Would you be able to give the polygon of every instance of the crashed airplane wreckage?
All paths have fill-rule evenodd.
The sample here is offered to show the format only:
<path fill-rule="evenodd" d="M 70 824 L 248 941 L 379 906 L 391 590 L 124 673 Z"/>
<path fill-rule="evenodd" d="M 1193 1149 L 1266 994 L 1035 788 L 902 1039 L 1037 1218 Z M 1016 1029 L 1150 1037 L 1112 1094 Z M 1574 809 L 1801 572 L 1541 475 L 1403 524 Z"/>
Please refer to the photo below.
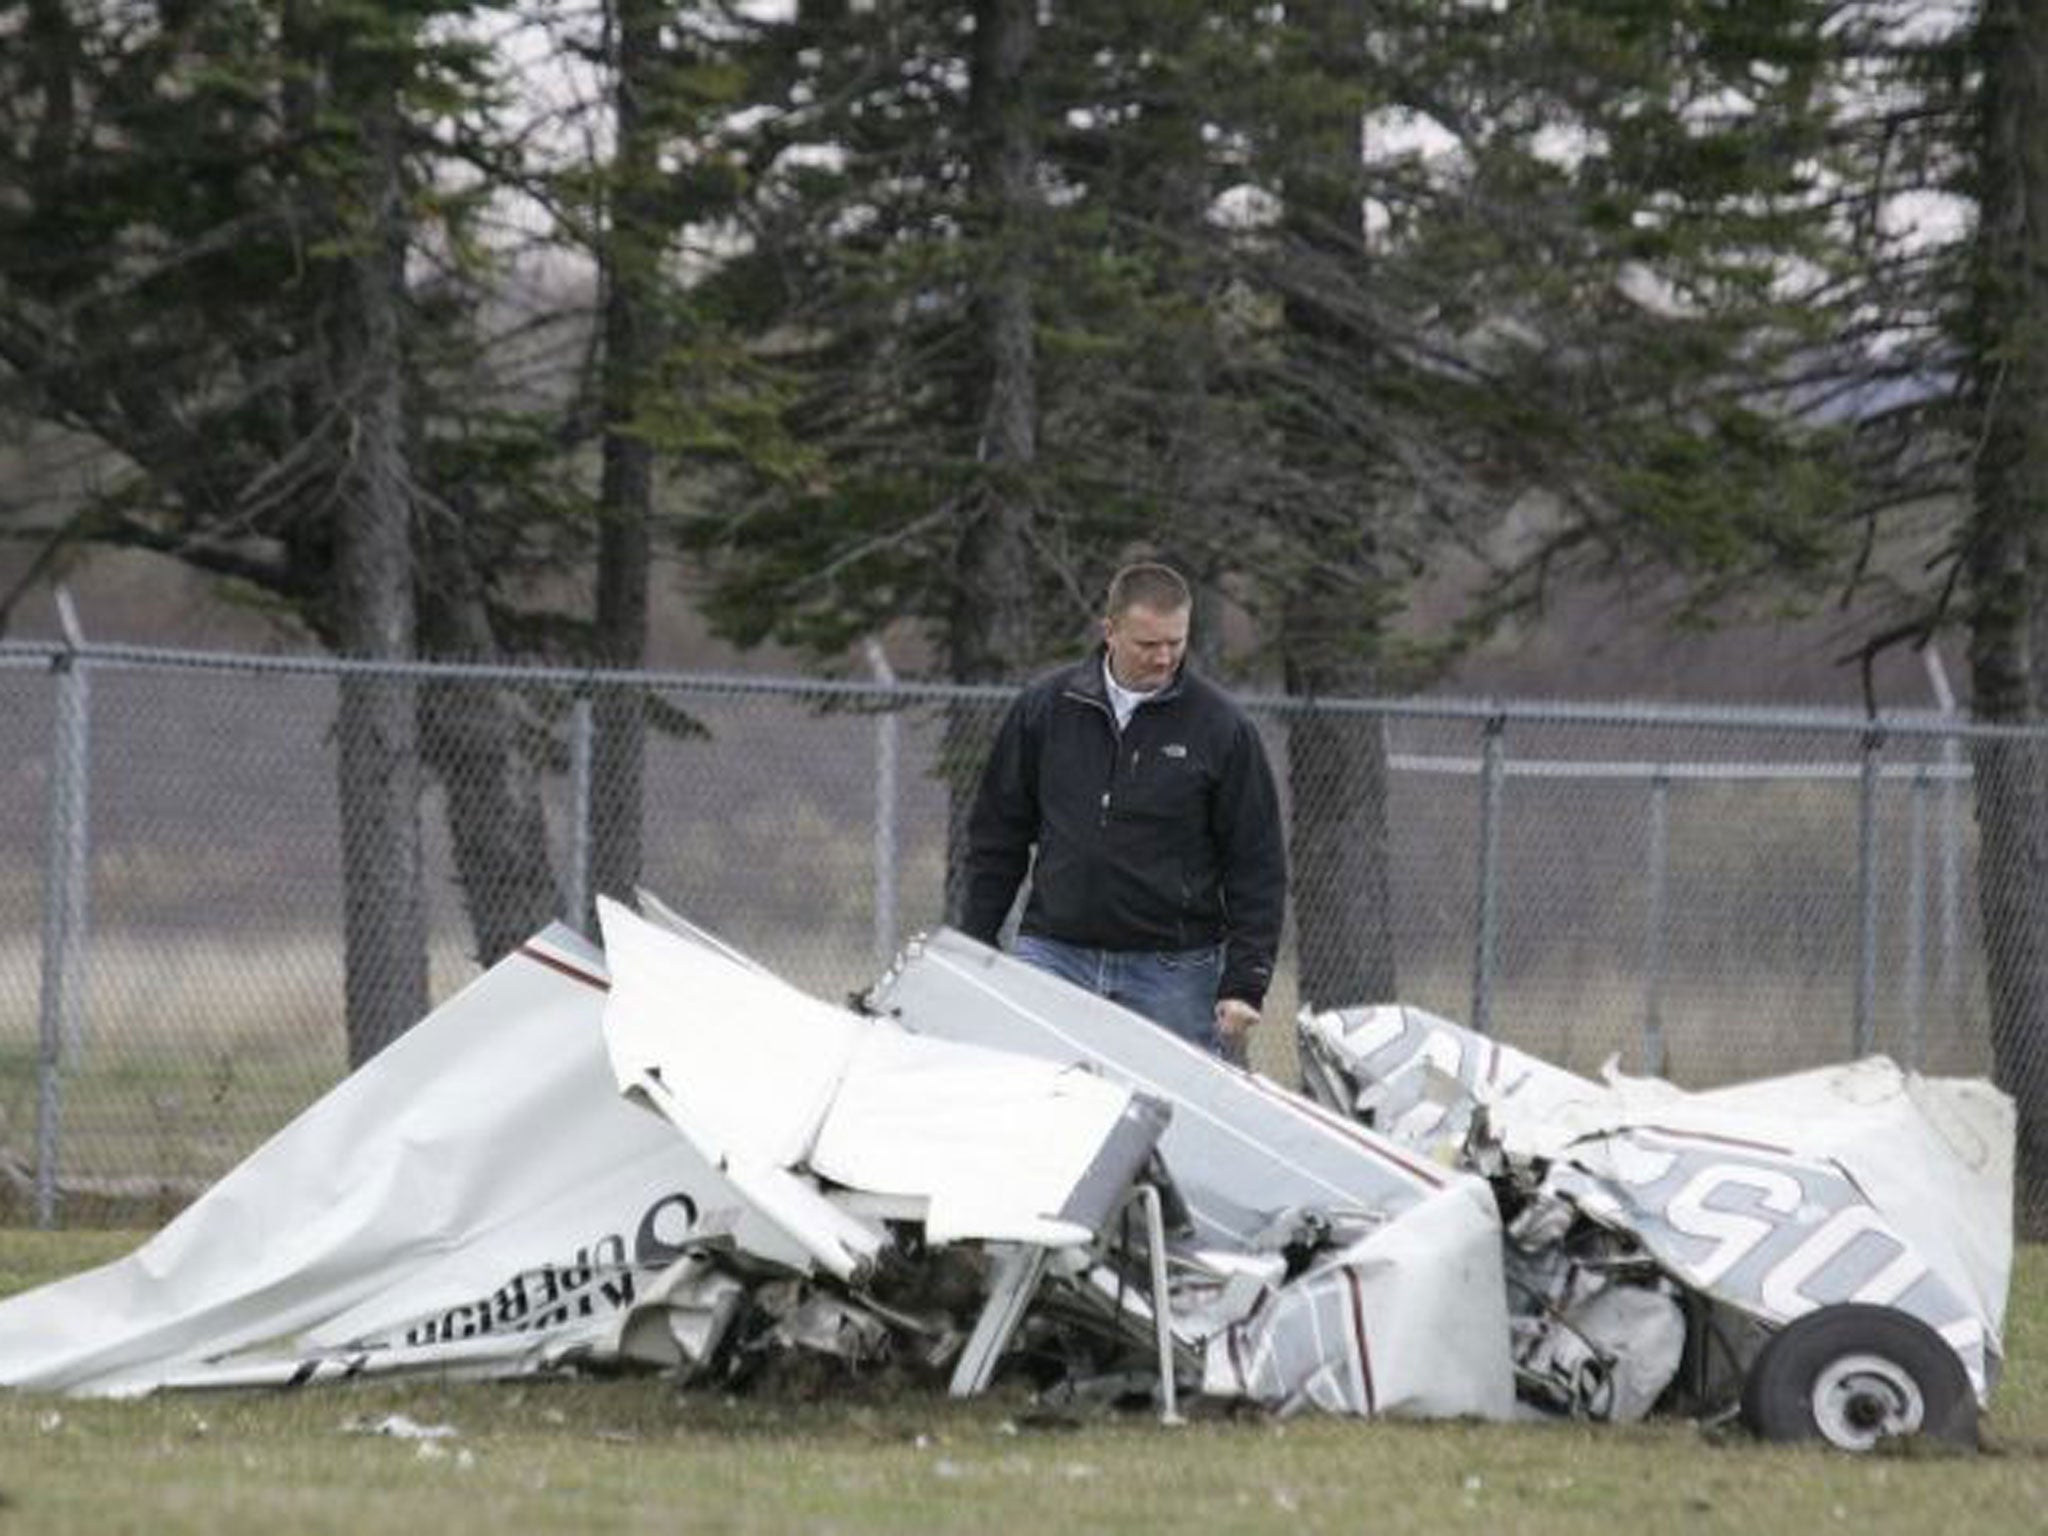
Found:
<path fill-rule="evenodd" d="M 903 1369 L 971 1395 L 1005 1374 L 1057 1392 L 1146 1393 L 1171 1420 L 1183 1396 L 1362 1415 L 1635 1418 L 1654 1407 L 1745 1414 L 1762 1433 L 1862 1446 L 1889 1432 L 1966 1436 L 1993 1381 L 2010 1248 L 2011 1109 L 1987 1085 L 1932 1084 L 1859 1063 L 1842 1082 L 1785 1078 L 1715 1095 L 1577 1078 L 1411 1009 L 1303 1015 L 1304 1096 L 1209 1056 L 1124 1010 L 947 930 L 914 944 L 854 1012 L 803 994 L 649 899 L 645 916 L 602 902 L 603 951 L 556 925 L 498 964 L 314 1105 L 127 1259 L 0 1304 L 0 1385 L 86 1394 L 313 1382 L 407 1370 L 483 1378 L 642 1365 L 691 1383 L 737 1384 L 785 1359 Z"/>
<path fill-rule="evenodd" d="M 1486 1174 L 1500 1204 L 1517 1384 L 1525 1401 L 1582 1418 L 1632 1420 L 1658 1409 L 1709 1418 L 1735 1413 L 1766 1439 L 1819 1438 L 1850 1451 L 1912 1433 L 1970 1445 L 2001 1366 L 2001 1330 L 2012 1259 L 2013 1103 L 1988 1082 L 1909 1075 L 1884 1057 L 1697 1093 L 1609 1071 L 1601 1082 L 1584 1079 L 1415 1008 L 1384 1006 L 1304 1014 L 1296 1026 L 1305 1087 L 1316 1099 L 1355 1115 L 1415 1154 Z"/>
<path fill-rule="evenodd" d="M 1145 1021 L 954 936 L 892 975 L 879 1013 L 855 1013 L 809 997 L 650 903 L 651 918 L 602 902 L 603 951 L 554 926 L 494 967 L 321 1099 L 128 1258 L 0 1304 L 0 1385 L 109 1396 L 174 1387 L 297 1384 L 409 1369 L 481 1377 L 645 1363 L 690 1381 L 731 1382 L 775 1354 L 808 1351 L 932 1371 L 961 1394 L 980 1391 L 1005 1367 L 1148 1382 L 1170 1416 L 1182 1383 L 1280 1408 L 1504 1417 L 1514 1403 L 1497 1218 L 1484 1181 L 1436 1167 L 1349 1121 L 1168 1038 Z M 976 1017 L 938 1028 L 911 994 L 942 956 L 968 956 Z"/>

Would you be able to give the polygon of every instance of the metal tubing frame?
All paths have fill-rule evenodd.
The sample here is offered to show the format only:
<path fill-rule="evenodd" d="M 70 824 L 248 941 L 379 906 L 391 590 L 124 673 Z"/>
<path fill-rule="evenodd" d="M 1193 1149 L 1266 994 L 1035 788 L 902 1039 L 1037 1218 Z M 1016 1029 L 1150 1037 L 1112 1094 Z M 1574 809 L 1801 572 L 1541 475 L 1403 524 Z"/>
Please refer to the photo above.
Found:
<path fill-rule="evenodd" d="M 1151 1285 L 1151 1307 L 1153 1315 L 1160 1382 L 1161 1424 L 1176 1427 L 1186 1422 L 1178 1410 L 1176 1380 L 1162 1198 L 1156 1185 L 1145 1181 L 1135 1186 L 1134 1195 L 1142 1205 L 1146 1226 Z"/>
<path fill-rule="evenodd" d="M 985 1390 L 1037 1290 L 1046 1269 L 1049 1252 L 1043 1245 L 1029 1244 L 998 1244 L 989 1292 L 975 1326 L 958 1359 L 949 1386 L 949 1395 L 958 1398 L 977 1395 Z"/>

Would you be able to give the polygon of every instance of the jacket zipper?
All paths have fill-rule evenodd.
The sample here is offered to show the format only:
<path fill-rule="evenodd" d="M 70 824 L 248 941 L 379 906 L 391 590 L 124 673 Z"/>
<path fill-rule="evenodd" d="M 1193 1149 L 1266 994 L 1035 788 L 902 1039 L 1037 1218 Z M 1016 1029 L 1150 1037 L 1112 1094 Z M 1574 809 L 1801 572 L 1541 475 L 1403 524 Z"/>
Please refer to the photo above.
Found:
<path fill-rule="evenodd" d="M 1067 698 L 1087 705 L 1102 715 L 1112 731 L 1113 745 L 1110 766 L 1110 781 L 1101 792 L 1098 809 L 1098 829 L 1106 829 L 1116 774 L 1121 755 L 1121 731 L 1117 724 L 1114 712 L 1106 703 L 1068 688 L 1064 693 Z"/>

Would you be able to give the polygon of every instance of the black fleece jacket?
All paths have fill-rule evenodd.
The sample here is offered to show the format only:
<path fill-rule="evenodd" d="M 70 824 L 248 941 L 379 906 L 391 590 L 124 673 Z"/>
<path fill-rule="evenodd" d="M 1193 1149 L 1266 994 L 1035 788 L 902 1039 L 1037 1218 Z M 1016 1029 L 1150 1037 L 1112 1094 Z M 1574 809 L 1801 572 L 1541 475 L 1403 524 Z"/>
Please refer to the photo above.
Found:
<path fill-rule="evenodd" d="M 1021 931 L 1086 947 L 1119 950 L 1185 950 L 1223 941 L 1227 951 L 1218 996 L 1260 1004 L 1269 985 L 1281 929 L 1286 883 L 1284 840 L 1273 777 L 1253 723 L 1226 694 L 1184 666 L 1171 683 L 1139 704 L 1120 733 L 1108 698 L 1100 646 L 1090 657 L 1031 683 L 1011 704 L 986 765 L 970 817 L 961 929 L 992 944 L 1028 869 L 1032 882 Z"/>

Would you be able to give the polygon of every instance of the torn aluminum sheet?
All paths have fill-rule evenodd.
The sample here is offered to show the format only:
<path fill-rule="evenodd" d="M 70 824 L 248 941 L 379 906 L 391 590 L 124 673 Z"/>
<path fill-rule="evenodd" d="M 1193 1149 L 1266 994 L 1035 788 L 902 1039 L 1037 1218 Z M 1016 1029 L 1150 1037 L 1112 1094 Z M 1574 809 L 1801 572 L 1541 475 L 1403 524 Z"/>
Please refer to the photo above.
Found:
<path fill-rule="evenodd" d="M 1449 1166 L 1464 1152 L 1474 1112 L 1482 1106 L 1514 1105 L 1508 1126 L 1550 1125 L 1568 1128 L 1597 1115 L 1606 1101 L 1601 1085 L 1421 1010 L 1401 1004 L 1304 1013 L 1297 1025 L 1304 1088 L 1320 1102 L 1339 1109 L 1394 1140 Z M 1508 1134 L 1497 1114 L 1491 1129 L 1496 1137 Z"/>
<path fill-rule="evenodd" d="M 620 1088 L 650 1104 L 825 1267 L 844 1280 L 860 1278 L 888 1238 L 869 1209 L 919 1221 L 931 1243 L 971 1239 L 1059 1246 L 1090 1243 L 1141 1172 L 1168 1119 L 1163 1103 L 1086 1070 L 908 1034 L 894 1023 L 833 1008 L 728 955 L 685 940 L 609 901 L 599 903 L 613 985 L 604 1026 Z M 851 1193 L 836 1200 L 803 1174 Z"/>
<path fill-rule="evenodd" d="M 323 1098 L 128 1259 L 0 1304 L 0 1384 L 79 1392 L 136 1393 L 159 1387 L 291 1384 L 409 1368 L 482 1377 L 632 1359 L 688 1372 L 719 1351 L 762 1273 L 840 1276 L 889 1246 L 888 1221 L 912 1221 L 928 1244 L 963 1238 L 1058 1244 L 1088 1243 L 1147 1163 L 1166 1113 L 1158 1104 L 1088 1073 L 906 1035 L 894 1025 L 820 1005 L 722 948 L 610 909 L 611 957 L 557 927 L 531 940 Z M 670 1122 L 623 1100 L 613 1068 Z M 794 1318 L 829 1314 L 838 1303 L 807 1296 Z M 799 1322 L 791 1342 L 822 1336 Z"/>
<path fill-rule="evenodd" d="M 611 1079 L 600 1026 L 608 980 L 596 949 L 557 925 L 491 968 L 294 1120 L 129 1257 L 0 1303 L 0 1384 L 115 1396 L 172 1386 L 296 1383 L 410 1367 L 493 1375 L 545 1369 L 566 1359 L 610 1356 L 640 1295 L 689 1241 L 716 1227 L 783 1264 L 804 1265 L 805 1253 L 750 1213 L 729 1185 L 655 1119 L 621 1101 Z"/>
<path fill-rule="evenodd" d="M 1771 1342 L 1801 1322 L 1803 1334 L 1877 1329 L 1917 1359 L 1938 1339 L 1979 1405 L 1995 1385 L 2011 1253 L 2012 1103 L 1985 1081 L 1920 1078 L 1882 1057 L 1698 1093 L 1609 1071 L 1603 1083 L 1577 1077 L 1415 1008 L 1385 1006 L 1303 1014 L 1297 1028 L 1308 1081 L 1317 1092 L 1430 1156 L 1460 1156 L 1491 1173 L 1518 1215 L 1509 1228 L 1507 1270 L 1518 1291 L 1517 1352 L 1525 1394 L 1550 1406 L 1607 1417 L 1648 1410 L 1657 1359 L 1676 1377 L 1680 1352 L 1670 1344 L 1680 1291 L 1747 1322 L 1722 1341 L 1735 1366 L 1719 1395 L 1754 1394 L 1760 1370 L 1775 1375 Z M 1929 1419 L 1946 1393 L 1895 1366 L 1813 1384 L 1812 1412 L 1791 1416 L 1796 1427 L 1838 1416 L 1836 1443 L 1859 1445 Z M 1632 1370 L 1626 1388 L 1582 1372 L 1591 1360 Z M 1949 1405 L 1946 1424 L 1974 1423 L 1974 1406 Z M 1600 1300 L 1619 1285 L 1635 1291 L 1630 1300 Z M 1744 1399 L 1751 1422 L 1764 1410 Z"/>
<path fill-rule="evenodd" d="M 1514 1406 L 1498 1215 L 1485 1181 L 1421 1157 L 1294 1093 L 1183 1042 L 1133 1013 L 948 929 L 914 942 L 867 1001 L 917 1034 L 1020 1052 L 1060 1063 L 1080 1062 L 1173 1106 L 1159 1150 L 1189 1216 L 1190 1232 L 1171 1251 L 1184 1278 L 1197 1250 L 1259 1251 L 1287 1214 L 1314 1213 L 1325 1238 L 1278 1286 L 1239 1286 L 1242 1310 L 1219 1316 L 1216 1277 L 1195 1288 L 1176 1278 L 1175 1333 L 1207 1354 L 1205 1390 L 1246 1393 L 1274 1406 L 1317 1406 L 1358 1414 L 1507 1417 Z"/>

